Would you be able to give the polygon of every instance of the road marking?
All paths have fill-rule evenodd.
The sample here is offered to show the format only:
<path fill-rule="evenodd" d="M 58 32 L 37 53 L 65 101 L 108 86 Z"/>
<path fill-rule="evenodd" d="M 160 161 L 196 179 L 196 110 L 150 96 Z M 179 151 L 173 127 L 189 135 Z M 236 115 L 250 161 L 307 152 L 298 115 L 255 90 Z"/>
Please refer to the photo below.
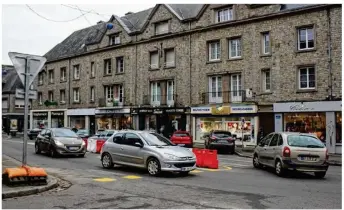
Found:
<path fill-rule="evenodd" d="M 111 182 L 116 181 L 116 179 L 108 178 L 97 178 L 92 180 L 95 180 L 93 181 L 102 182 Z"/>
<path fill-rule="evenodd" d="M 132 180 L 133 179 L 139 179 L 142 177 L 133 175 L 128 175 L 121 178 L 123 178 Z"/>
<path fill-rule="evenodd" d="M 202 169 L 204 170 L 213 172 L 220 171 L 219 169 L 212 169 L 204 168 L 206 169 Z"/>
<path fill-rule="evenodd" d="M 194 170 L 189 173 L 200 173 L 204 171 L 199 170 Z"/>
<path fill-rule="evenodd" d="M 232 170 L 232 168 L 228 166 L 223 166 L 223 168 L 225 168 L 227 170 Z"/>

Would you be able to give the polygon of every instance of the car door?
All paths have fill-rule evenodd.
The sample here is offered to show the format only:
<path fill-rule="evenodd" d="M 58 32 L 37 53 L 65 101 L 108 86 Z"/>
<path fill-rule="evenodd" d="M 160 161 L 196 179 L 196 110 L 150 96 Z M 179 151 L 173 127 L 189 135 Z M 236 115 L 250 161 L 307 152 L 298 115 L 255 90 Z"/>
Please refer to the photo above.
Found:
<path fill-rule="evenodd" d="M 121 159 L 122 155 L 121 152 L 123 151 L 121 150 L 123 143 L 123 133 L 120 133 L 116 134 L 112 137 L 108 141 L 106 144 L 105 151 L 107 151 L 111 154 L 113 162 L 115 162 L 119 163 L 123 162 L 122 157 Z"/>
<path fill-rule="evenodd" d="M 48 129 L 46 132 L 44 138 L 45 136 L 44 141 L 44 147 L 45 149 L 43 150 L 47 151 L 49 150 L 52 143 L 51 141 L 53 140 L 52 138 L 53 134 L 52 136 L 52 131 Z"/>
<path fill-rule="evenodd" d="M 128 164 L 132 165 L 143 166 L 144 164 L 144 159 L 142 151 L 141 153 L 142 147 L 134 145 L 136 144 L 134 143 L 140 143 L 138 144 L 143 145 L 143 142 L 139 136 L 133 133 L 125 133 L 123 139 L 124 137 L 124 143 L 122 146 L 121 150 L 123 161 Z"/>
<path fill-rule="evenodd" d="M 270 143 L 271 138 L 273 137 L 274 133 L 272 133 L 266 136 L 266 137 L 262 139 L 257 148 L 258 151 L 259 161 L 264 164 L 268 164 L 267 157 L 267 148 Z"/>
<path fill-rule="evenodd" d="M 275 154 L 275 152 L 277 148 L 279 138 L 279 134 L 277 133 L 275 133 L 272 138 L 268 147 L 267 146 L 265 153 L 266 151 L 266 155 L 267 159 L 266 157 L 267 164 L 271 165 L 269 166 L 274 166 Z"/>

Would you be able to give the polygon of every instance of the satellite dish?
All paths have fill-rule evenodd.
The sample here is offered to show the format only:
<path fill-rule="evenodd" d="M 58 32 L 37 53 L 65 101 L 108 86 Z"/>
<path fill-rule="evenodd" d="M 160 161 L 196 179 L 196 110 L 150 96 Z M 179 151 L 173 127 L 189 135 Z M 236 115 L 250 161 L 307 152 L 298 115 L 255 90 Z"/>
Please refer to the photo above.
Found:
<path fill-rule="evenodd" d="M 114 29 L 113 28 L 113 24 L 112 23 L 108 23 L 106 26 L 108 30 Z"/>

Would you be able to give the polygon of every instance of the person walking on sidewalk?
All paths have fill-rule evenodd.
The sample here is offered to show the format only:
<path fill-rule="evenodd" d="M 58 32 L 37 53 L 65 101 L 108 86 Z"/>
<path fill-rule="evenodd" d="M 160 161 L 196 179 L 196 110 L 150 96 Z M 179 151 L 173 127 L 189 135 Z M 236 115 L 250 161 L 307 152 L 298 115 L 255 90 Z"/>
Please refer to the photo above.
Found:
<path fill-rule="evenodd" d="M 264 138 L 264 134 L 263 127 L 260 127 L 258 133 L 257 139 L 257 143 L 258 145 L 263 138 Z"/>

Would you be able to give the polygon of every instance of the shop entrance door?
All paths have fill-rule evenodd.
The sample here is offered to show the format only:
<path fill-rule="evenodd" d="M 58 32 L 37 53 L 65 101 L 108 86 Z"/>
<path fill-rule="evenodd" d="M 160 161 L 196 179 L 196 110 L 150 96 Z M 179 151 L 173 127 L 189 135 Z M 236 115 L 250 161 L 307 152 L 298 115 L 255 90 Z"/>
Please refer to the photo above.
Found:
<path fill-rule="evenodd" d="M 89 117 L 89 129 L 91 134 L 95 134 L 96 125 L 95 124 L 95 117 L 96 116 L 92 115 L 90 116 Z"/>

